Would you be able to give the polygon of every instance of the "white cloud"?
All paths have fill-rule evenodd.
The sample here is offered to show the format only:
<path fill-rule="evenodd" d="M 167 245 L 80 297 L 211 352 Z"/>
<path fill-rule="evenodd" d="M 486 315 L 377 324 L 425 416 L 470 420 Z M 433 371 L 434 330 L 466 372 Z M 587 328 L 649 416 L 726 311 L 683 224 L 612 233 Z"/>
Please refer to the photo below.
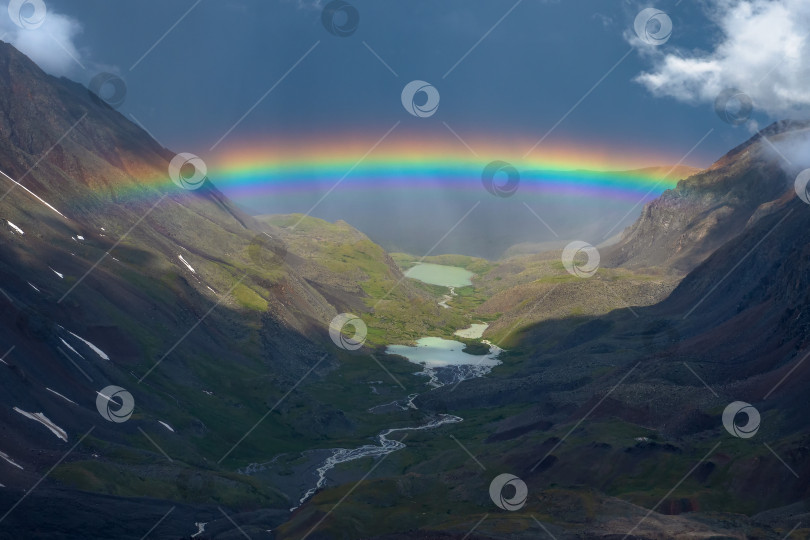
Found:
<path fill-rule="evenodd" d="M 7 10 L 8 3 L 3 1 L 0 5 L 0 39 L 11 44 L 38 64 L 45 71 L 56 76 L 68 76 L 84 70 L 83 66 L 87 66 L 87 62 L 75 43 L 75 38 L 82 32 L 82 26 L 75 18 L 48 10 L 42 25 L 34 29 L 26 29 L 18 27 L 11 19 Z"/>
<path fill-rule="evenodd" d="M 772 146 L 767 144 L 763 146 L 764 151 L 768 152 L 770 158 L 781 165 L 783 169 L 791 178 L 791 183 L 796 174 L 803 169 L 810 168 L 810 126 L 802 128 L 800 126 L 795 126 L 788 136 L 781 136 L 777 135 L 770 138 Z"/>
<path fill-rule="evenodd" d="M 666 46 L 658 48 L 644 47 L 655 64 L 654 69 L 639 75 L 636 79 L 655 95 L 673 97 L 682 101 L 693 103 L 712 102 L 726 88 L 737 88 L 752 98 L 755 109 L 776 117 L 789 116 L 802 112 L 806 115 L 810 104 L 810 0 L 711 0 L 709 15 L 719 28 L 720 36 L 712 52 L 672 50 L 677 37 L 677 26 L 672 39 Z"/>

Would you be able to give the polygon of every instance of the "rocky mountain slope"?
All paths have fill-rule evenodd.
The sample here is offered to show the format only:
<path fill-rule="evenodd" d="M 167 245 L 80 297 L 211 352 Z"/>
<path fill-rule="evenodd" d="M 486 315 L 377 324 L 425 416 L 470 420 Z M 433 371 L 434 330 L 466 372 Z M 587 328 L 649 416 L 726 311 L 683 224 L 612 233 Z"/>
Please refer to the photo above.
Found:
<path fill-rule="evenodd" d="M 679 282 L 679 277 L 665 274 L 646 272 L 642 269 L 614 268 L 600 268 L 590 279 L 582 279 L 567 273 L 561 262 L 561 250 L 538 254 L 512 257 L 498 262 L 497 267 L 476 283 L 488 299 L 475 310 L 476 315 L 496 318 L 484 334 L 487 338 L 508 348 L 520 341 L 523 332 L 529 327 L 543 321 L 576 317 L 604 315 L 614 310 L 626 310 L 631 314 L 639 306 L 648 306 L 664 300 Z"/>
<path fill-rule="evenodd" d="M 739 194 L 735 181 L 765 189 L 764 205 L 758 209 L 750 203 L 745 225 L 711 253 L 705 238 L 721 238 L 721 229 L 711 229 L 707 235 L 681 238 L 682 253 L 703 259 L 661 303 L 600 316 L 576 315 L 543 321 L 525 332 L 504 359 L 504 365 L 487 377 L 422 396 L 415 403 L 424 410 L 462 411 L 466 422 L 452 434 L 476 460 L 453 461 L 453 445 L 403 470 L 409 493 L 431 493 L 431 500 L 454 500 L 433 508 L 423 530 L 474 531 L 477 538 L 535 538 L 541 522 L 556 538 L 782 538 L 791 531 L 798 537 L 807 536 L 810 424 L 805 413 L 810 375 L 807 346 L 810 207 L 797 197 L 780 166 L 780 156 L 762 153 L 754 164 L 749 155 L 762 142 L 755 139 L 750 150 L 737 149 L 717 163 L 717 170 L 733 171 L 722 183 Z M 529 496 L 523 510 L 506 514 L 495 509 L 485 495 L 488 482 L 501 471 L 516 475 L 527 484 Z M 736 437 L 723 427 L 723 409 L 737 400 L 753 405 L 762 418 L 754 437 Z M 334 518 L 334 527 L 345 527 L 360 514 L 372 512 L 371 494 L 397 488 L 383 477 L 354 495 L 367 503 Z M 715 182 L 691 185 L 688 198 L 708 202 L 719 196 Z M 781 124 L 769 129 L 774 140 L 792 140 L 805 135 L 795 124 Z M 442 464 L 444 475 L 430 478 L 419 474 Z M 639 220 L 635 232 L 663 203 L 655 203 Z M 778 174 L 782 190 L 778 191 L 768 173 Z"/>
<path fill-rule="evenodd" d="M 603 252 L 605 265 L 632 268 L 657 268 L 682 274 L 692 269 L 722 245 L 754 224 L 763 214 L 762 210 L 782 197 L 794 181 L 783 171 L 784 161 L 775 148 L 783 141 L 805 135 L 810 126 L 803 122 L 782 122 L 769 127 L 730 152 L 708 169 L 679 182 L 676 188 L 667 191 L 644 207 L 641 218 L 625 231 L 619 243 Z"/>
<path fill-rule="evenodd" d="M 176 156 L 81 85 L 49 76 L 8 44 L 0 43 L 0 172 L 0 388 L 0 537 L 24 538 L 34 524 L 43 531 L 61 531 L 61 538 L 142 537 L 173 504 L 179 513 L 165 525 L 168 538 L 195 533 L 193 522 L 218 520 L 233 529 L 215 507 L 251 513 L 269 529 L 288 516 L 289 497 L 234 470 L 282 451 L 334 445 L 329 438 L 352 437 L 358 426 L 350 408 L 338 409 L 310 387 L 328 382 L 340 368 L 342 352 L 328 339 L 328 322 L 341 311 L 370 312 L 370 303 L 363 300 L 364 275 L 349 275 L 283 243 L 284 230 L 242 213 L 208 181 L 196 190 L 184 190 L 169 179 L 169 163 Z M 100 414 L 99 391 L 114 384 L 133 395 L 135 410 L 127 422 L 109 422 Z M 391 288 L 402 276 L 381 249 L 373 246 L 366 259 L 376 264 L 375 285 Z M 425 294 L 405 284 L 392 293 L 389 302 L 410 302 Z M 352 361 L 352 367 L 381 371 L 370 358 Z M 122 519 L 89 516 L 101 506 Z M 328 399 L 341 399 L 339 388 Z M 323 244 L 340 250 L 342 243 Z"/>

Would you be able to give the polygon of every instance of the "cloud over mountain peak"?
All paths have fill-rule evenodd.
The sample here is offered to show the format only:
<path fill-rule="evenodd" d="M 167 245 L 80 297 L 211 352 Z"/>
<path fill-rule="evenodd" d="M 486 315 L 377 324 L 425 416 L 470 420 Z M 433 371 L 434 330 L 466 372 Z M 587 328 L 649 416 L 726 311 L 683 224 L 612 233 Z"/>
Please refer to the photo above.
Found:
<path fill-rule="evenodd" d="M 810 25 L 810 4 L 805 0 L 713 0 L 709 9 L 709 16 L 719 27 L 720 35 L 712 51 L 656 49 L 649 52 L 655 64 L 652 69 L 639 75 L 636 79 L 655 95 L 672 97 L 689 103 L 711 103 L 726 89 L 735 88 L 749 96 L 757 109 L 775 117 L 790 116 L 796 113 L 798 108 L 810 105 L 810 87 L 806 84 L 810 77 L 810 41 L 807 30 Z"/>

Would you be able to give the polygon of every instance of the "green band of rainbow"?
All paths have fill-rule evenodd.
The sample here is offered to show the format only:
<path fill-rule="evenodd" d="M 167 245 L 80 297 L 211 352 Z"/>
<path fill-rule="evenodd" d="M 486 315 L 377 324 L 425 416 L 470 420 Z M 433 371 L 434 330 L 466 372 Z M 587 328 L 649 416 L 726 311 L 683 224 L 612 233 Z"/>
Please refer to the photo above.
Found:
<path fill-rule="evenodd" d="M 520 192 L 558 193 L 637 200 L 654 197 L 675 185 L 677 178 L 662 178 L 661 170 L 637 170 L 651 157 L 632 157 L 627 152 L 585 151 L 572 146 L 555 148 L 524 159 L 511 148 L 478 145 L 475 154 L 456 141 L 414 140 L 392 142 L 369 153 L 373 143 L 350 138 L 344 142 L 325 141 L 294 144 L 271 144 L 237 145 L 220 153 L 209 167 L 209 178 L 221 189 L 235 199 L 313 191 L 324 191 L 340 180 L 340 190 L 482 190 L 482 171 L 491 160 L 509 161 L 520 173 Z M 667 158 L 657 158 L 657 164 L 673 162 Z"/>

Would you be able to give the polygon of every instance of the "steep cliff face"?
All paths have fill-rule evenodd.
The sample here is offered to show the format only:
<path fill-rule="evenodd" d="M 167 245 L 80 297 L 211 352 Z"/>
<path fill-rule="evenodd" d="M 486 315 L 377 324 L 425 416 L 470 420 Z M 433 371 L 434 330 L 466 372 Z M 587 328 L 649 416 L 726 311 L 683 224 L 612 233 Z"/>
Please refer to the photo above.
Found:
<path fill-rule="evenodd" d="M 749 225 L 745 231 L 720 248 L 686 277 L 665 301 L 654 307 L 653 313 L 672 317 L 678 324 L 684 339 L 679 351 L 707 364 L 706 376 L 717 384 L 736 385 L 749 390 L 751 400 L 764 399 L 769 384 L 772 388 L 789 368 L 795 368 L 781 390 L 791 393 L 801 392 L 810 374 L 801 359 L 809 343 L 807 336 L 810 322 L 810 207 L 794 196 L 771 207 L 768 213 Z"/>
<path fill-rule="evenodd" d="M 68 80 L 52 78 L 8 44 L 0 44 L 0 169 L 10 177 L 0 177 L 3 195 L 2 217 L 21 226 L 28 234 L 24 239 L 6 246 L 25 252 L 31 261 L 39 260 L 41 268 L 29 268 L 29 278 L 44 270 L 40 283 L 47 284 L 53 281 L 45 262 L 59 260 L 67 284 L 76 279 L 118 241 L 117 253 L 134 257 L 138 271 L 162 273 L 172 268 L 187 281 L 187 292 L 203 296 L 227 291 L 245 271 L 266 275 L 284 286 L 264 288 L 269 297 L 282 291 L 308 298 L 311 305 L 295 312 L 277 312 L 287 325 L 303 330 L 310 315 L 319 322 L 328 321 L 329 305 L 323 298 L 305 292 L 306 284 L 288 267 L 256 268 L 262 261 L 252 256 L 251 243 L 260 232 L 272 236 L 278 231 L 249 217 L 208 182 L 197 190 L 187 191 L 170 182 L 168 166 L 175 153 L 161 147 L 150 136 L 83 87 Z M 111 258 L 106 258 L 58 306 L 66 310 L 85 301 L 93 303 L 91 297 L 81 298 L 106 280 L 122 279 L 122 273 L 110 268 Z M 238 287 L 255 285 L 250 279 L 240 282 Z M 64 294 L 69 287 L 55 288 L 54 293 Z"/>
<path fill-rule="evenodd" d="M 739 234 L 765 213 L 769 205 L 782 197 L 794 181 L 785 174 L 773 145 L 808 132 L 808 123 L 781 122 L 773 125 L 726 155 L 708 169 L 679 182 L 675 189 L 666 191 L 662 196 L 646 205 L 637 221 L 625 231 L 620 242 L 604 251 L 603 258 L 607 266 L 624 266 L 630 268 L 659 268 L 682 274 L 688 272 L 726 242 Z"/>

